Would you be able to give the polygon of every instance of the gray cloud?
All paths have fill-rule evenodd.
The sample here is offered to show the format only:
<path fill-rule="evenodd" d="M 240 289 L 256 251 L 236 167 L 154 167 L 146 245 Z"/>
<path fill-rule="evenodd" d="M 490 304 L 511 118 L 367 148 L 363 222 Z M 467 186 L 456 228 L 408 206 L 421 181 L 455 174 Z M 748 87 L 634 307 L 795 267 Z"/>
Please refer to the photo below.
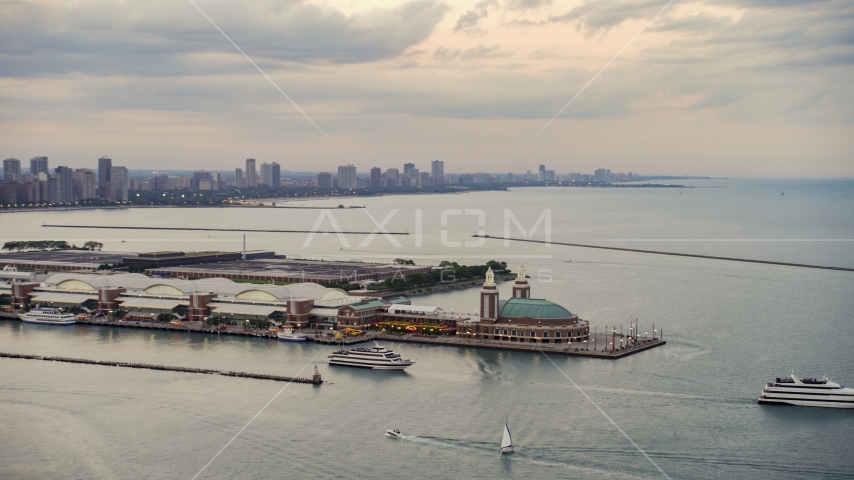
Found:
<path fill-rule="evenodd" d="M 483 18 L 487 17 L 489 8 L 497 8 L 498 6 L 497 0 L 482 0 L 475 5 L 473 10 L 470 10 L 460 16 L 454 29 L 457 32 L 464 32 L 471 35 L 476 35 L 484 33 L 479 27 L 479 21 Z"/>
<path fill-rule="evenodd" d="M 168 75 L 172 72 L 185 72 L 202 55 L 214 53 L 236 53 L 225 39 L 187 2 L 131 1 L 120 3 L 103 1 L 48 8 L 40 4 L 25 2 L 8 2 L 3 6 L 4 14 L 0 19 L 0 76 L 26 76 L 75 72 L 102 74 Z M 415 0 L 387 9 L 375 8 L 366 12 L 348 16 L 335 9 L 295 0 L 242 4 L 221 1 L 203 2 L 201 6 L 249 55 L 263 62 L 307 62 L 360 63 L 395 57 L 428 37 L 448 8 L 437 0 Z"/>
<path fill-rule="evenodd" d="M 553 0 L 508 0 L 505 4 L 505 8 L 509 10 L 520 11 L 535 10 L 540 8 L 544 6 L 549 6 L 553 4 Z"/>

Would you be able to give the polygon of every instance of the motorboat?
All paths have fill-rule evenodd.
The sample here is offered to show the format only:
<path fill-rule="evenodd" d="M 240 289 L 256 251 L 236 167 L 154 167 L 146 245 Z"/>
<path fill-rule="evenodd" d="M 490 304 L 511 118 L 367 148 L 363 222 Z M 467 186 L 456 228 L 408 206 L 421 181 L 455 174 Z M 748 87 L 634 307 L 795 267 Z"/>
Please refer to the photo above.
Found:
<path fill-rule="evenodd" d="M 804 406 L 838 408 L 854 408 L 854 389 L 844 387 L 837 383 L 831 381 L 826 377 L 822 379 L 808 378 L 797 378 L 793 372 L 790 376 L 782 378 L 776 378 L 774 382 L 769 382 L 764 386 L 757 403 L 764 404 L 785 404 L 799 406 Z"/>
<path fill-rule="evenodd" d="M 395 429 L 391 430 L 386 430 L 386 436 L 397 439 L 401 439 L 403 436 L 402 432 L 398 429 Z"/>
<path fill-rule="evenodd" d="M 297 333 L 292 329 L 288 328 L 286 329 L 282 329 L 277 332 L 277 339 L 281 341 L 292 342 L 305 342 L 307 338 L 306 335 Z"/>

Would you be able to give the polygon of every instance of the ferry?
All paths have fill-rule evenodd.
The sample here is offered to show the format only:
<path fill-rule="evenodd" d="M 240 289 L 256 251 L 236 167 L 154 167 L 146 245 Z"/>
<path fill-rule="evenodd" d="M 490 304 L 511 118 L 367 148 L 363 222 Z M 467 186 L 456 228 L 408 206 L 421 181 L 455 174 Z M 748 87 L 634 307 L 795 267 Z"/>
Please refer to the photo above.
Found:
<path fill-rule="evenodd" d="M 293 329 L 282 329 L 277 332 L 277 339 L 281 341 L 292 342 L 305 342 L 307 338 L 305 334 L 294 333 Z"/>
<path fill-rule="evenodd" d="M 356 348 L 348 351 L 344 350 L 335 351 L 332 355 L 328 356 L 330 365 L 336 365 L 385 370 L 402 370 L 415 363 L 416 360 L 404 359 L 398 354 L 375 342 L 375 346 L 371 348 Z"/>
<path fill-rule="evenodd" d="M 759 395 L 758 404 L 785 404 L 799 406 L 826 407 L 835 408 L 854 408 L 854 389 L 844 387 L 826 378 L 821 379 L 807 378 L 798 378 L 793 374 L 788 377 L 782 378 L 776 378 L 774 382 L 768 382 Z"/>
<path fill-rule="evenodd" d="M 33 308 L 28 312 L 18 313 L 19 318 L 26 323 L 48 324 L 57 325 L 70 325 L 76 323 L 76 316 L 71 313 L 65 313 L 58 309 L 52 308 Z"/>

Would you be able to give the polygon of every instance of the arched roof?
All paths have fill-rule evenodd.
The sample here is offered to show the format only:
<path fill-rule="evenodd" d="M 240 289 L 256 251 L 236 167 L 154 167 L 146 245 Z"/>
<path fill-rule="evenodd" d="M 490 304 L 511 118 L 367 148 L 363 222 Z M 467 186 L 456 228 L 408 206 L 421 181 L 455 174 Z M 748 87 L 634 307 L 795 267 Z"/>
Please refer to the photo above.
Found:
<path fill-rule="evenodd" d="M 292 298 L 301 298 L 327 301 L 348 297 L 347 293 L 341 289 L 325 287 L 315 283 L 301 283 L 285 285 L 252 284 L 236 283 L 229 279 L 217 278 L 194 280 L 149 277 L 142 274 L 118 274 L 104 275 L 61 273 L 49 276 L 43 283 L 46 287 L 53 287 L 60 290 L 90 291 L 105 287 L 119 287 L 131 290 L 139 290 L 152 295 L 181 296 L 199 292 L 239 296 L 249 300 L 264 301 L 285 301 Z"/>
<path fill-rule="evenodd" d="M 569 310 L 557 304 L 547 300 L 541 299 L 519 298 L 511 298 L 505 301 L 502 301 L 499 310 L 499 317 L 527 317 L 535 319 L 558 319 L 575 317 Z"/>

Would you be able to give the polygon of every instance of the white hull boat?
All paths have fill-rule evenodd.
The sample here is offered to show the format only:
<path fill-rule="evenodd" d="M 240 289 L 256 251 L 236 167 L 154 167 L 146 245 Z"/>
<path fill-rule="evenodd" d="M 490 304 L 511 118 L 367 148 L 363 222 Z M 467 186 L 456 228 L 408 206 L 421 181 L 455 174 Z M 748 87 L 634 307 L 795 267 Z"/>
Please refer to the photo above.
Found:
<path fill-rule="evenodd" d="M 369 349 L 365 348 L 357 348 L 350 350 L 343 350 L 335 351 L 332 355 L 328 356 L 330 365 L 348 366 L 353 367 L 383 370 L 402 370 L 415 363 L 416 360 L 404 359 L 399 355 L 375 342 L 375 346 Z"/>
<path fill-rule="evenodd" d="M 403 435 L 399 429 L 395 429 L 391 430 L 386 430 L 386 436 L 397 439 L 399 439 L 403 437 Z"/>
<path fill-rule="evenodd" d="M 18 316 L 23 322 L 39 324 L 62 325 L 71 325 L 76 323 L 76 315 L 69 313 L 65 313 L 60 310 L 51 308 L 34 308 L 28 312 L 18 314 Z"/>
<path fill-rule="evenodd" d="M 798 406 L 834 408 L 854 408 L 854 389 L 844 387 L 828 379 L 798 378 L 793 373 L 790 377 L 782 378 L 776 378 L 774 382 L 768 382 L 759 395 L 758 404 L 784 404 Z"/>

